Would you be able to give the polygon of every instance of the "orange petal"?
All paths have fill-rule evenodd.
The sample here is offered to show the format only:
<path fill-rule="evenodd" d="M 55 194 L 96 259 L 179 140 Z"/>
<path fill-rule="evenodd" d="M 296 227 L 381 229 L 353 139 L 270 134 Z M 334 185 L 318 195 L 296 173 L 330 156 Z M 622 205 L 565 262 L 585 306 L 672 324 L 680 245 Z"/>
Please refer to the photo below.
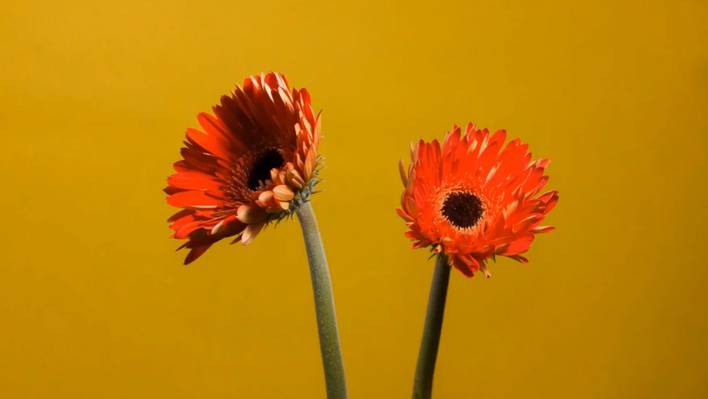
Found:
<path fill-rule="evenodd" d="M 258 200 L 260 202 L 265 206 L 267 206 L 272 200 L 275 194 L 271 191 L 264 191 L 259 195 Z"/>
<path fill-rule="evenodd" d="M 400 177 L 404 187 L 407 187 L 408 183 L 408 177 L 402 160 L 399 160 L 399 169 Z"/>
<path fill-rule="evenodd" d="M 246 227 L 241 236 L 241 242 L 245 245 L 247 245 L 258 235 L 265 225 L 266 224 L 260 223 L 262 224 L 250 224 Z"/>
<path fill-rule="evenodd" d="M 167 198 L 167 202 L 171 205 L 177 207 L 207 208 L 214 208 L 221 204 L 222 201 L 218 199 L 208 195 L 202 191 L 183 191 L 171 195 Z"/>
<path fill-rule="evenodd" d="M 550 232 L 554 230 L 554 227 L 552 226 L 539 226 L 532 229 L 531 228 L 531 232 L 536 233 L 543 233 Z"/>
<path fill-rule="evenodd" d="M 278 185 L 273 188 L 273 193 L 276 199 L 280 201 L 289 201 L 293 199 L 294 195 L 293 191 L 289 189 L 286 185 Z"/>
<path fill-rule="evenodd" d="M 265 220 L 266 214 L 263 208 L 257 206 L 249 205 L 244 204 L 239 207 L 237 211 L 237 219 L 243 223 L 250 224 L 248 225 L 259 223 Z"/>
<path fill-rule="evenodd" d="M 294 167 L 292 167 L 287 170 L 286 177 L 286 181 L 291 185 L 298 189 L 300 189 L 304 187 L 305 183 L 304 181 L 298 172 Z"/>

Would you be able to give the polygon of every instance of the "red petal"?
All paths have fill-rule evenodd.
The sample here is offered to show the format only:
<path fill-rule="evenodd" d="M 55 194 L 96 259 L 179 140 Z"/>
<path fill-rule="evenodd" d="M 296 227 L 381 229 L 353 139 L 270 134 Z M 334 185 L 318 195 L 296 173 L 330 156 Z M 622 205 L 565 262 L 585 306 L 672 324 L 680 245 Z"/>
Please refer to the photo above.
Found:
<path fill-rule="evenodd" d="M 507 256 L 516 255 L 527 251 L 534 239 L 534 234 L 526 234 L 510 243 L 509 247 L 501 254 Z"/>
<path fill-rule="evenodd" d="M 185 190 L 208 190 L 217 195 L 221 193 L 221 189 L 223 182 L 211 175 L 196 171 L 191 171 L 187 172 L 179 172 L 172 175 L 168 178 L 168 185 Z"/>
<path fill-rule="evenodd" d="M 199 220 L 183 224 L 179 228 L 175 228 L 175 232 L 174 237 L 177 239 L 185 239 L 187 238 L 198 229 L 202 228 L 205 222 L 203 220 Z"/>
<path fill-rule="evenodd" d="M 209 242 L 204 244 L 199 245 L 192 248 L 187 256 L 184 261 L 184 264 L 187 265 L 193 262 L 206 252 L 214 242 Z"/>
<path fill-rule="evenodd" d="M 223 201 L 208 195 L 202 191 L 185 191 L 173 194 L 167 198 L 167 202 L 171 205 L 177 207 L 192 207 L 210 208 L 220 206 Z"/>

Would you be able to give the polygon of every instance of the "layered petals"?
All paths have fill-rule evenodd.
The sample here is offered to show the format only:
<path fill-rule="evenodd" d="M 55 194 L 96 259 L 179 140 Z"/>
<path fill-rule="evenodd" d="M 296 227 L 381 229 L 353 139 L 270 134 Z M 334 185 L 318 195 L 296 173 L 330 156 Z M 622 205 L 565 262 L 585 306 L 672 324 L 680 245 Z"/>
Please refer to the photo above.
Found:
<path fill-rule="evenodd" d="M 527 262 L 521 254 L 527 252 L 537 234 L 551 231 L 553 227 L 540 225 L 545 216 L 558 202 L 558 191 L 550 191 L 540 194 L 549 179 L 544 173 L 549 161 L 544 159 L 533 161 L 528 146 L 515 139 L 505 144 L 507 131 L 499 130 L 492 134 L 486 129 L 479 129 L 469 123 L 464 130 L 455 125 L 441 143 L 436 140 L 429 142 L 419 141 L 411 147 L 411 164 L 406 168 L 401 162 L 399 169 L 404 188 L 398 213 L 409 228 L 405 235 L 412 240 L 414 248 L 431 247 L 436 253 L 445 252 L 453 266 L 469 277 L 479 270 L 489 276 L 486 264 L 487 260 L 496 256 L 506 256 L 521 262 Z"/>
<path fill-rule="evenodd" d="M 182 209 L 169 219 L 174 238 L 188 240 L 182 247 L 190 250 L 185 263 L 194 261 L 216 242 L 224 238 L 235 236 L 234 242 L 250 243 L 269 221 L 284 217 L 293 212 L 301 202 L 307 200 L 317 180 L 320 115 L 313 112 L 309 93 L 304 89 L 290 89 L 284 75 L 269 73 L 249 77 L 231 93 L 222 97 L 219 104 L 213 107 L 213 114 L 201 113 L 196 117 L 200 128 L 187 129 L 181 160 L 174 164 L 175 173 L 168 178 L 167 203 Z"/>

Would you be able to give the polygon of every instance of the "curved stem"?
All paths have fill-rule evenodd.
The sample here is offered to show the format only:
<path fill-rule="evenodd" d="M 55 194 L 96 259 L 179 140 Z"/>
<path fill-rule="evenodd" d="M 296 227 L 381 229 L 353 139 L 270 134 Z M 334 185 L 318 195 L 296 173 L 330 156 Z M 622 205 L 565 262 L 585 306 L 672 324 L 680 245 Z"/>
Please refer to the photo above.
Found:
<path fill-rule="evenodd" d="M 433 379 L 441 332 L 448 286 L 450 271 L 446 256 L 441 253 L 437 258 L 430 290 L 428 305 L 416 369 L 413 391 L 413 399 L 427 399 L 431 398 Z"/>
<path fill-rule="evenodd" d="M 347 399 L 347 394 L 344 370 L 340 348 L 338 331 L 329 270 L 325 254 L 314 213 L 311 205 L 308 201 L 301 204 L 296 213 L 300 223 L 306 247 L 312 282 L 315 304 L 320 346 L 325 375 L 325 379 L 328 399 Z"/>

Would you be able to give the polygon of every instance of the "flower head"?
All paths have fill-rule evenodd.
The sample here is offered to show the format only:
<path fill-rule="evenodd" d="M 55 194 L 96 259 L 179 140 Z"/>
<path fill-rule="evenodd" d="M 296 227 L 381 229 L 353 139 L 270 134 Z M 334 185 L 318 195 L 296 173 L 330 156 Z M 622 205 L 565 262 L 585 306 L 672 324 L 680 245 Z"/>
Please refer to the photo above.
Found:
<path fill-rule="evenodd" d="M 249 77 L 229 95 L 222 96 L 220 104 L 213 107 L 213 114 L 200 113 L 197 118 L 202 130 L 188 128 L 181 154 L 183 159 L 174 164 L 175 173 L 169 177 L 166 190 L 168 204 L 182 209 L 169 219 L 174 238 L 189 240 L 181 247 L 190 249 L 185 265 L 195 260 L 217 241 L 230 236 L 236 236 L 235 242 L 249 243 L 267 223 L 291 215 L 300 203 L 307 201 L 317 181 L 318 151 L 320 136 L 320 116 L 313 113 L 309 93 L 304 89 L 290 89 L 284 75 L 269 73 Z"/>
<path fill-rule="evenodd" d="M 489 277 L 486 260 L 501 255 L 526 263 L 527 259 L 521 255 L 528 250 L 536 234 L 552 231 L 553 227 L 540 225 L 545 216 L 558 202 L 558 194 L 556 190 L 539 194 L 549 179 L 543 174 L 550 161 L 544 159 L 533 161 L 526 145 L 515 139 L 503 147 L 507 133 L 502 129 L 491 135 L 487 129 L 480 130 L 468 123 L 465 133 L 456 125 L 446 136 L 442 145 L 436 140 L 429 143 L 420 140 L 411 150 L 412 161 L 407 170 L 400 164 L 401 177 L 405 188 L 398 214 L 403 218 L 410 229 L 405 235 L 414 241 L 413 248 L 431 247 L 435 253 L 445 253 L 452 265 L 469 277 L 480 269 Z"/>

